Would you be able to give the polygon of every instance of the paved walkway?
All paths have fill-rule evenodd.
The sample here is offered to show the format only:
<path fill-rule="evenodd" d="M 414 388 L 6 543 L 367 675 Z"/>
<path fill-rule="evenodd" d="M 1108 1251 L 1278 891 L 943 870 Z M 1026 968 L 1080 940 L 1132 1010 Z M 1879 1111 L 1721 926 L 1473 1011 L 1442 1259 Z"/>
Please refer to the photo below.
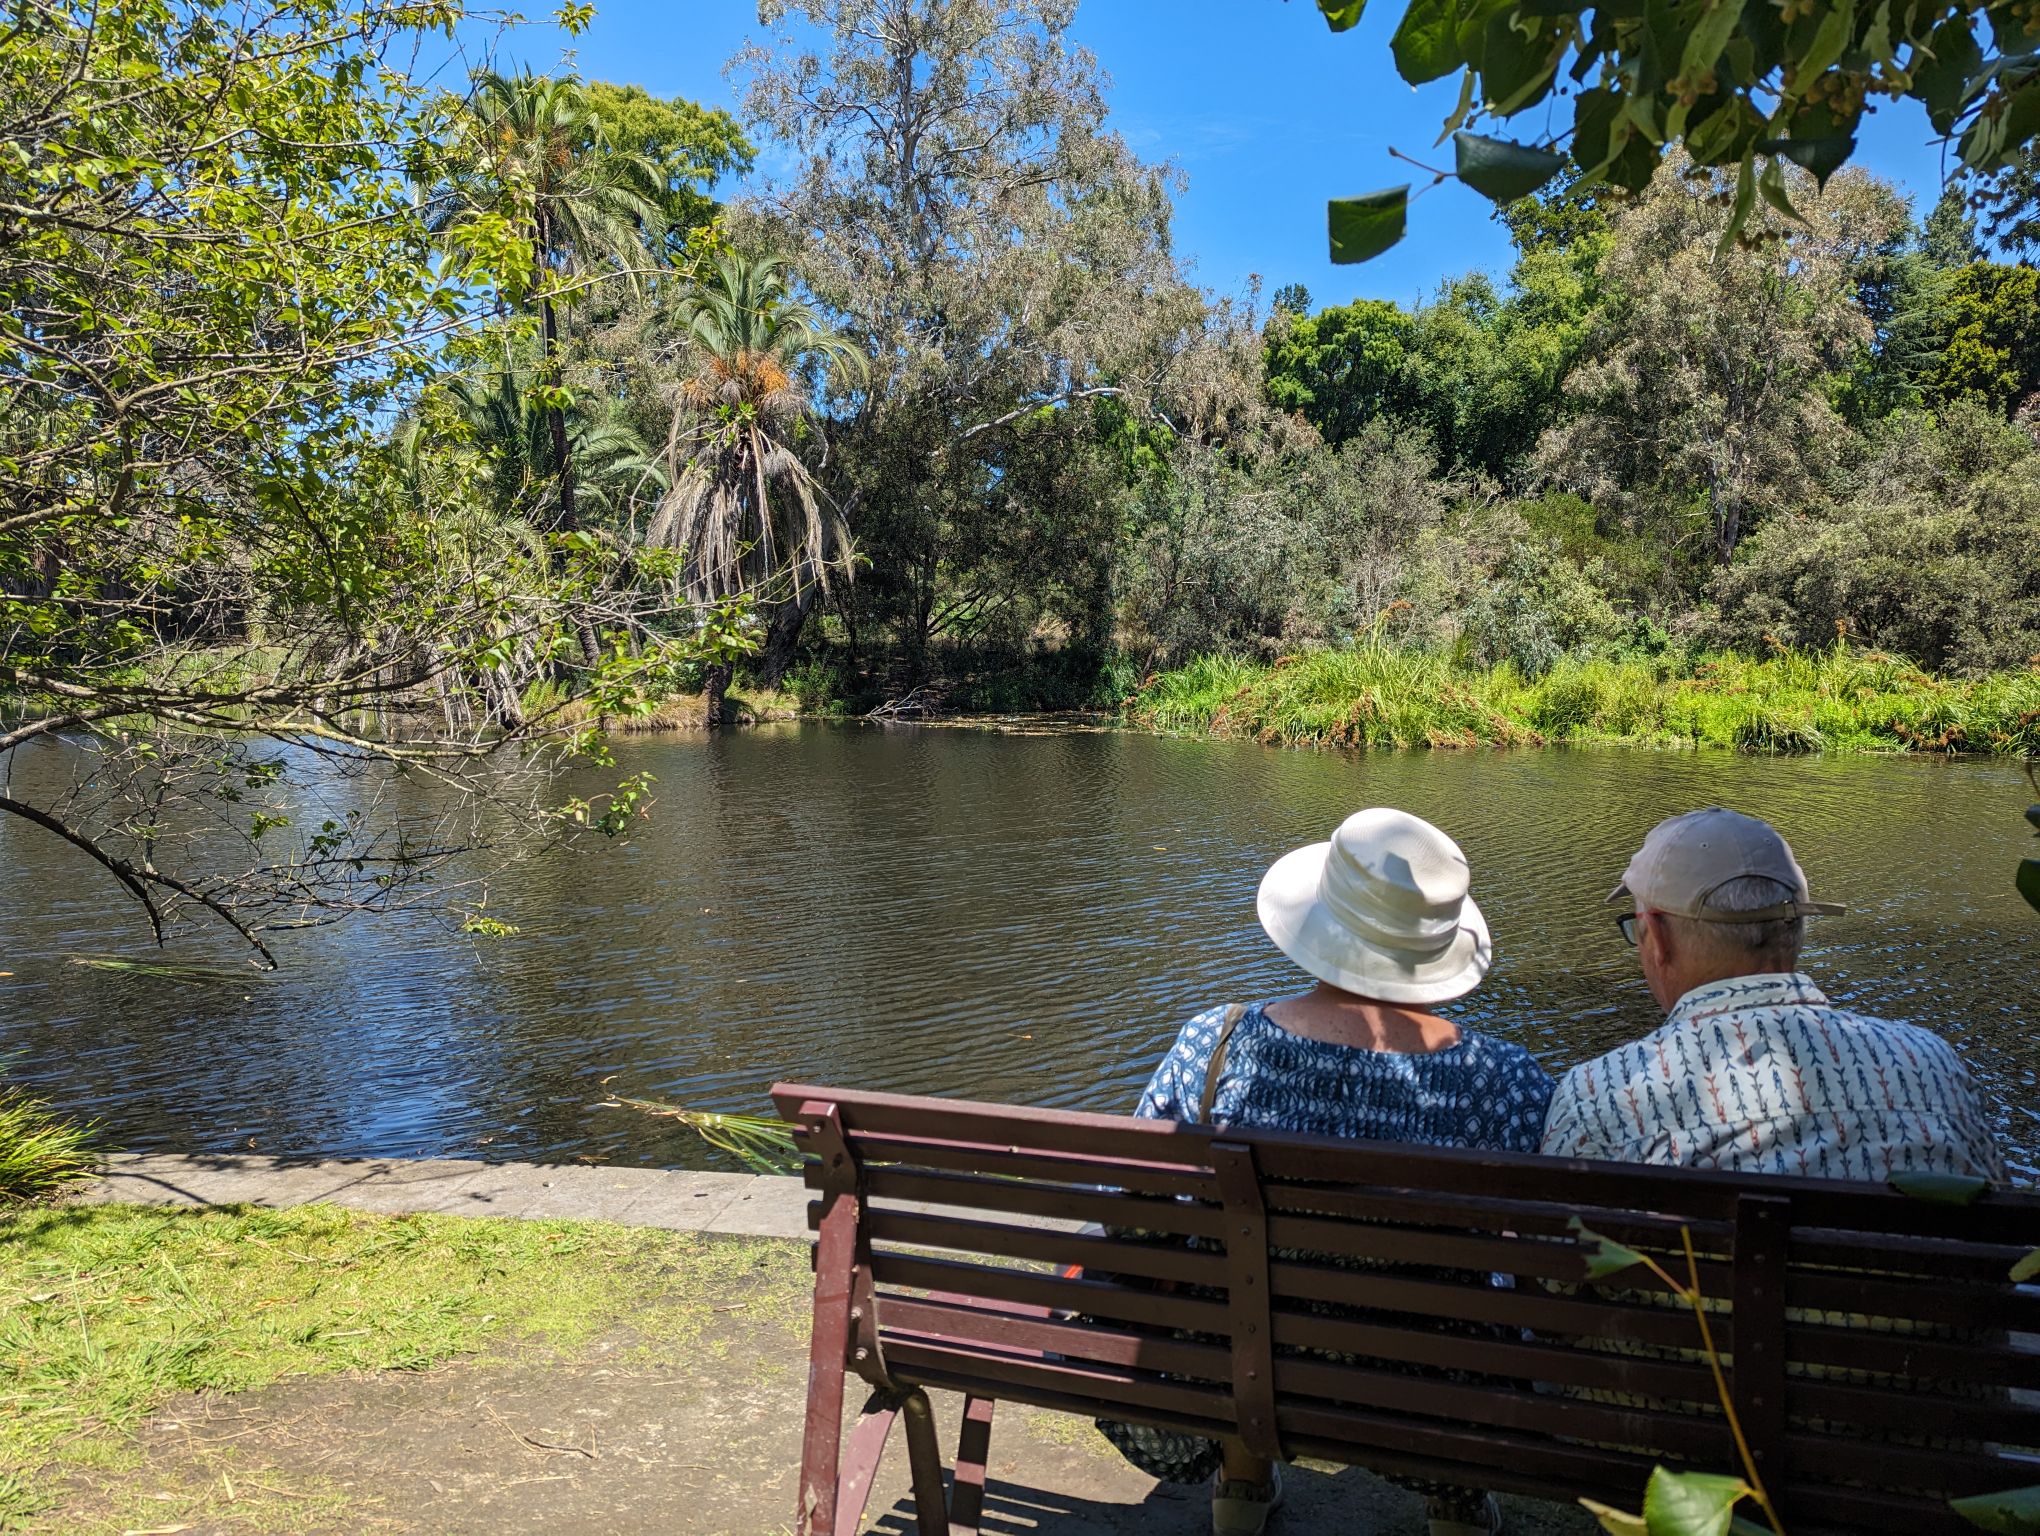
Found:
<path fill-rule="evenodd" d="M 381 1214 L 434 1213 L 478 1216 L 596 1220 L 674 1230 L 791 1238 L 806 1235 L 808 1196 L 799 1178 L 643 1168 L 416 1159 L 298 1159 L 245 1155 L 115 1154 L 101 1177 L 78 1197 L 85 1201 L 184 1206 L 239 1204 L 284 1207 L 323 1202 Z"/>

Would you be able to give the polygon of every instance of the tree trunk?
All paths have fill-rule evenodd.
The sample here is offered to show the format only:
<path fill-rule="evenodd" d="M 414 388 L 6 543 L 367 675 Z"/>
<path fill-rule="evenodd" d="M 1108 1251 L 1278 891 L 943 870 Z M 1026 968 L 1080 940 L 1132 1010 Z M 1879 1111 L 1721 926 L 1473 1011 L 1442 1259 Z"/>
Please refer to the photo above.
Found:
<path fill-rule="evenodd" d="M 548 426 L 557 468 L 558 484 L 558 512 L 555 525 L 557 531 L 571 533 L 578 529 L 573 463 L 564 407 L 554 403 L 547 407 Z M 542 379 L 548 388 L 559 387 L 557 360 L 558 329 L 556 309 L 549 295 L 541 299 L 542 338 Z M 601 664 L 600 642 L 589 619 L 584 613 L 575 615 L 574 628 L 585 663 L 591 670 Z M 545 271 L 541 256 L 540 271 Z"/>
<path fill-rule="evenodd" d="M 820 591 L 818 584 L 810 582 L 793 598 L 775 607 L 769 619 L 766 640 L 760 656 L 758 669 L 761 681 L 768 687 L 776 688 L 794 662 L 805 623 L 816 604 Z"/>
<path fill-rule="evenodd" d="M 727 716 L 726 696 L 732 677 L 732 665 L 725 661 L 709 663 L 704 669 L 705 725 L 711 729 L 718 729 L 728 723 Z"/>

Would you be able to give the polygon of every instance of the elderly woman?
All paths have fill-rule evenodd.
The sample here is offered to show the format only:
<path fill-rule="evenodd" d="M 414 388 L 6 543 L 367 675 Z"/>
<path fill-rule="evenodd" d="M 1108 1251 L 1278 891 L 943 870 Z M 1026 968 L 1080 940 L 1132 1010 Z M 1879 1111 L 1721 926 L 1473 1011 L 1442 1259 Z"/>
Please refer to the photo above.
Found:
<path fill-rule="evenodd" d="M 1493 957 L 1487 925 L 1469 893 L 1469 868 L 1460 848 L 1430 823 L 1398 810 L 1376 807 L 1353 814 L 1325 841 L 1294 850 L 1270 868 L 1259 887 L 1258 918 L 1275 946 L 1317 981 L 1312 989 L 1276 1000 L 1209 1009 L 1186 1023 L 1140 1099 L 1136 1114 L 1150 1118 L 1437 1145 L 1536 1151 L 1553 1084 L 1524 1048 L 1469 1031 L 1432 1010 L 1478 986 Z M 1136 1467 L 1168 1482 L 1211 1483 L 1214 1536 L 1258 1536 L 1281 1497 L 1281 1471 L 1234 1441 L 1219 1442 L 1145 1426 L 1107 1422 L 1099 1426 Z M 1499 1510 L 1486 1492 L 1399 1479 L 1427 1496 L 1430 1536 L 1490 1536 L 1501 1529 Z"/>

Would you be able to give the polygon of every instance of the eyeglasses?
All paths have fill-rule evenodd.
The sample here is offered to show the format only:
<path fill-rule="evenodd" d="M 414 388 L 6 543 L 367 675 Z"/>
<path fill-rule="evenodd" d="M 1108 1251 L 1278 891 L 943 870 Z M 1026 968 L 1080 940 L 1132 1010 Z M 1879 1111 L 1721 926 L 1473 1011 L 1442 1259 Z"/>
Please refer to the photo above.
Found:
<path fill-rule="evenodd" d="M 1636 947 L 1638 943 L 1638 930 L 1639 914 L 1629 913 L 1616 919 L 1616 925 L 1624 940 L 1631 947 Z"/>

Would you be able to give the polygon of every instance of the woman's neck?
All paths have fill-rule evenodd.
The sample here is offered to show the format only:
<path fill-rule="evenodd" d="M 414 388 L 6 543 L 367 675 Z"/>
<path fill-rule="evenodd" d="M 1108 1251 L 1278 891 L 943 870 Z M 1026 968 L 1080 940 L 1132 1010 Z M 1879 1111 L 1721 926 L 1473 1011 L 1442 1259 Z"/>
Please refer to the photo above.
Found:
<path fill-rule="evenodd" d="M 1396 1004 L 1368 998 L 1320 982 L 1313 990 L 1270 1003 L 1264 1011 L 1269 1019 L 1284 1031 L 1319 1042 L 1400 1054 L 1427 1054 L 1456 1045 L 1462 1036 L 1458 1026 L 1420 1006 Z"/>

